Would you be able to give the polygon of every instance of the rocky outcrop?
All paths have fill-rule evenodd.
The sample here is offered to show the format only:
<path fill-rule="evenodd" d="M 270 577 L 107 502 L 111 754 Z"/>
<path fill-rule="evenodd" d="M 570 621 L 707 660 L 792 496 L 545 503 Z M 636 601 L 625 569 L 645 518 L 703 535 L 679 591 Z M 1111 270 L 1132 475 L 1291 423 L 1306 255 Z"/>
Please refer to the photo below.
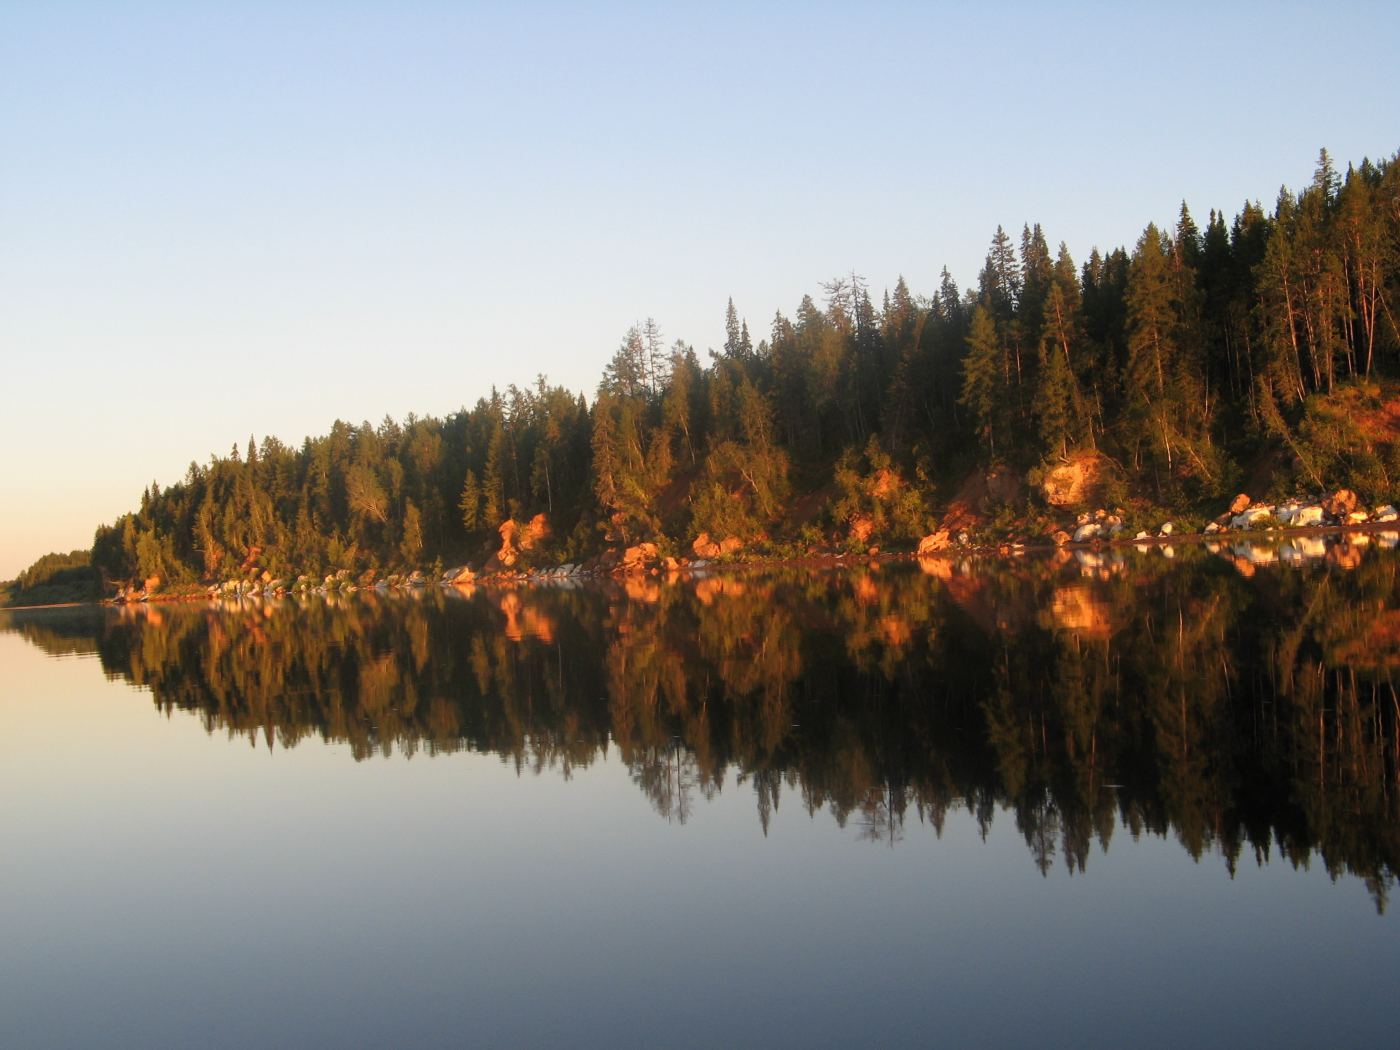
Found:
<path fill-rule="evenodd" d="M 718 543 L 712 541 L 708 533 L 701 533 L 692 543 L 691 548 L 694 555 L 699 558 L 712 559 L 736 552 L 742 549 L 744 545 L 740 539 L 734 536 L 730 536 Z"/>
<path fill-rule="evenodd" d="M 487 561 L 482 569 L 482 573 L 495 572 L 513 568 L 519 560 L 521 552 L 537 549 L 550 532 L 546 514 L 536 514 L 527 524 L 521 525 L 509 519 L 502 523 L 498 529 L 501 539 L 500 547 Z"/>
<path fill-rule="evenodd" d="M 1103 484 L 1108 478 L 1111 466 L 1102 455 L 1090 454 L 1078 457 L 1047 472 L 1039 486 L 1040 493 L 1047 503 L 1055 507 L 1065 507 L 1100 502 Z"/>
<path fill-rule="evenodd" d="M 988 473 L 985 477 L 987 492 L 986 498 L 988 502 L 1010 502 L 1016 499 L 1020 494 L 1023 482 L 1021 475 L 1005 469 L 999 469 Z"/>
<path fill-rule="evenodd" d="M 917 551 L 919 556 L 930 555 L 946 549 L 952 544 L 948 530 L 942 529 L 921 539 Z"/>
<path fill-rule="evenodd" d="M 623 553 L 619 566 L 625 571 L 633 571 L 647 567 L 658 558 L 659 552 L 655 544 L 648 542 L 643 543 L 627 548 Z"/>
<path fill-rule="evenodd" d="M 1355 492 L 1347 489 L 1338 489 L 1322 501 L 1321 507 L 1328 516 L 1340 520 L 1356 510 L 1358 505 L 1358 498 Z"/>

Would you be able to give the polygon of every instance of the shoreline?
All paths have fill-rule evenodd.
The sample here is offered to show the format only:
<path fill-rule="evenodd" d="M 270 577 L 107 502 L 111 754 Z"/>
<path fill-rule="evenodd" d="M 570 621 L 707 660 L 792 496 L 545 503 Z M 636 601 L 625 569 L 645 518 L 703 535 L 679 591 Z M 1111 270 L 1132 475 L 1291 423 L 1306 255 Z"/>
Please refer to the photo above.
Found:
<path fill-rule="evenodd" d="M 1400 522 L 1368 522 L 1355 524 L 1245 530 L 1144 537 L 1139 539 L 1092 539 L 1081 542 L 952 546 L 936 552 L 920 554 L 916 551 L 883 551 L 872 554 L 827 554 L 790 558 L 759 558 L 680 566 L 674 569 L 646 568 L 589 572 L 558 576 L 545 572 L 481 576 L 461 584 L 426 581 L 417 585 L 401 585 L 387 589 L 409 591 L 430 587 L 507 587 L 564 580 L 597 580 L 647 576 L 666 577 L 766 569 L 797 568 L 829 569 L 884 562 L 932 560 L 948 560 L 959 557 L 1015 556 L 1054 551 L 1092 551 L 1133 547 L 1169 547 L 1181 543 L 1205 546 L 1243 541 L 1258 542 L 1282 541 L 1289 538 L 1391 532 L 1400 534 Z M 151 595 L 130 603 L 107 598 L 95 601 L 2 607 L 0 612 L 10 612 L 100 606 L 142 605 L 221 600 L 202 588 L 196 592 Z M 380 590 L 372 586 L 331 593 L 354 593 Z M 292 597 L 292 591 L 280 597 Z"/>

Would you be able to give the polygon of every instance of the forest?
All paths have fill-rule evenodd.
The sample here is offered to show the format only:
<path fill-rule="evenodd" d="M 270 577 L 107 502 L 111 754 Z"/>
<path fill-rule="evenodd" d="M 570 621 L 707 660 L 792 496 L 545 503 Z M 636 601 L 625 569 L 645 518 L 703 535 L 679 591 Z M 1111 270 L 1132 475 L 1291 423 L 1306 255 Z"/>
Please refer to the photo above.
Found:
<path fill-rule="evenodd" d="M 1300 191 L 1281 190 L 1272 210 L 1247 202 L 1232 219 L 1212 209 L 1201 226 L 1183 202 L 1174 228 L 1148 225 L 1132 248 L 1096 249 L 1078 263 L 1035 223 L 1014 238 L 998 227 L 974 287 L 961 290 L 945 268 L 938 288 L 918 295 L 901 280 L 879 295 L 855 274 L 835 279 L 754 334 L 729 303 L 724 346 L 703 356 L 684 341 L 667 342 L 651 319 L 627 331 L 590 401 L 538 377 L 447 416 L 335 425 L 294 448 L 271 436 L 189 469 L 184 479 L 145 490 L 138 508 L 96 531 L 90 562 L 109 583 L 147 578 L 192 585 L 256 568 L 278 575 L 373 569 L 383 572 L 479 563 L 498 547 L 501 524 L 545 515 L 549 532 L 528 558 L 553 565 L 645 539 L 674 554 L 703 534 L 742 540 L 742 556 L 788 557 L 817 551 L 913 548 L 972 476 L 999 471 L 1018 483 L 980 506 L 978 525 L 1030 542 L 1053 532 L 1065 509 L 1046 506 L 1036 484 L 1056 466 L 1092 459 L 1106 483 L 1098 497 L 1133 517 L 1203 514 L 1242 489 L 1277 498 L 1345 485 L 1375 504 L 1400 498 L 1400 156 L 1338 169 L 1324 150 L 1310 182 Z"/>

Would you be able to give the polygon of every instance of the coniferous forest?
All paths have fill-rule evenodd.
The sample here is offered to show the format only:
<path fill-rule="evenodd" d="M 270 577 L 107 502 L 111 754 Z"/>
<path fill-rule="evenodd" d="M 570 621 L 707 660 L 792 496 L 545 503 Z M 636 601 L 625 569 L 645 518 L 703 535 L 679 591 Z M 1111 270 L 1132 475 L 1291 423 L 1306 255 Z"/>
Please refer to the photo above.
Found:
<path fill-rule="evenodd" d="M 1039 499 L 1036 483 L 1057 466 L 1092 458 L 1106 482 L 1101 495 L 1129 517 L 1210 515 L 1241 488 L 1278 498 L 1345 485 L 1376 504 L 1400 497 L 1400 156 L 1336 168 L 1324 150 L 1312 179 L 1301 191 L 1282 190 L 1271 211 L 1249 202 L 1233 218 L 1212 210 L 1200 223 L 1183 203 L 1174 228 L 1148 225 L 1134 245 L 1076 259 L 1036 223 L 1013 235 L 998 227 L 974 288 L 959 288 L 946 269 L 936 289 L 874 291 L 857 275 L 838 277 L 785 313 L 752 327 L 729 306 L 723 349 L 703 354 L 682 341 L 668 343 L 653 320 L 628 330 L 590 402 L 540 377 L 448 416 L 335 425 L 293 448 L 270 436 L 190 469 L 181 481 L 147 489 L 136 510 L 96 530 L 91 563 L 111 582 L 156 576 L 175 584 L 226 577 L 255 558 L 274 574 L 424 568 L 481 561 L 498 546 L 501 523 L 546 515 L 549 533 L 529 556 L 555 564 L 644 539 L 677 553 L 702 533 L 743 540 L 746 553 L 786 557 L 820 550 L 910 547 L 935 526 L 969 477 L 996 472 L 1018 483 L 981 504 L 972 525 L 1031 542 L 1053 531 L 1063 511 Z"/>

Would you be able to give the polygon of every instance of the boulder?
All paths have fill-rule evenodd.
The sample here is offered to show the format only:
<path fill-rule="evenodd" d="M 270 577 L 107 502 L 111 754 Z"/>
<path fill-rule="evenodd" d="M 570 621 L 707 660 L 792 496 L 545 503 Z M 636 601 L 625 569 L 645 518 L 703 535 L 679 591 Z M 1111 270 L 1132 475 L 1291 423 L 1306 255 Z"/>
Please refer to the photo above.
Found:
<path fill-rule="evenodd" d="M 1234 498 L 1229 507 L 1229 514 L 1236 515 L 1240 514 L 1250 507 L 1252 501 L 1248 495 L 1241 493 Z"/>
<path fill-rule="evenodd" d="M 1353 510 L 1345 515 L 1343 519 L 1343 524 L 1353 525 L 1365 523 L 1370 520 L 1370 515 L 1363 510 Z"/>
<path fill-rule="evenodd" d="M 1057 530 L 1050 536 L 1051 540 L 1055 545 L 1060 546 L 1070 542 L 1070 536 L 1062 530 Z"/>
<path fill-rule="evenodd" d="M 1300 508 L 1293 513 L 1289 522 L 1293 527 L 1315 527 L 1323 524 L 1324 516 L 1324 508 L 1318 504 Z"/>
<path fill-rule="evenodd" d="M 1231 527 L 1239 529 L 1246 529 L 1253 528 L 1259 522 L 1274 515 L 1275 508 L 1271 506 L 1256 505 L 1248 508 L 1231 519 Z"/>
<path fill-rule="evenodd" d="M 1085 542 L 1099 537 L 1103 530 L 1102 525 L 1095 522 L 1089 522 L 1079 526 L 1076 530 L 1073 536 L 1074 542 Z"/>
<path fill-rule="evenodd" d="M 463 566 L 458 568 L 450 569 L 444 575 L 445 581 L 450 584 L 464 584 L 470 582 L 475 579 L 475 574 L 469 566 Z"/>
<path fill-rule="evenodd" d="M 1357 509 L 1358 499 L 1355 492 L 1345 489 L 1339 489 L 1323 500 L 1321 506 L 1325 513 L 1331 517 L 1341 519 Z"/>
<path fill-rule="evenodd" d="M 918 555 L 924 555 L 932 554 L 952 546 L 948 530 L 944 529 L 921 538 L 918 548 Z"/>
<path fill-rule="evenodd" d="M 1372 519 L 1377 522 L 1392 522 L 1400 520 L 1400 513 L 1394 505 L 1387 505 L 1377 509 Z"/>
<path fill-rule="evenodd" d="M 1205 526 L 1204 533 L 1206 535 L 1210 535 L 1221 531 L 1221 525 L 1214 521 L 1212 521 Z"/>
<path fill-rule="evenodd" d="M 742 549 L 744 545 L 740 539 L 734 536 L 728 536 L 719 545 L 720 555 L 727 555 L 738 551 Z"/>
<path fill-rule="evenodd" d="M 1159 536 L 1164 537 L 1171 536 L 1174 530 L 1174 526 L 1172 522 L 1166 522 L 1159 528 Z"/>
<path fill-rule="evenodd" d="M 654 561 L 658 556 L 658 549 L 654 543 L 644 542 L 628 548 L 623 553 L 621 560 L 623 567 L 631 569 L 640 568 L 649 562 Z"/>
<path fill-rule="evenodd" d="M 721 553 L 720 545 L 711 541 L 709 534 L 703 532 L 692 542 L 692 551 L 697 558 L 711 559 L 719 557 Z"/>

